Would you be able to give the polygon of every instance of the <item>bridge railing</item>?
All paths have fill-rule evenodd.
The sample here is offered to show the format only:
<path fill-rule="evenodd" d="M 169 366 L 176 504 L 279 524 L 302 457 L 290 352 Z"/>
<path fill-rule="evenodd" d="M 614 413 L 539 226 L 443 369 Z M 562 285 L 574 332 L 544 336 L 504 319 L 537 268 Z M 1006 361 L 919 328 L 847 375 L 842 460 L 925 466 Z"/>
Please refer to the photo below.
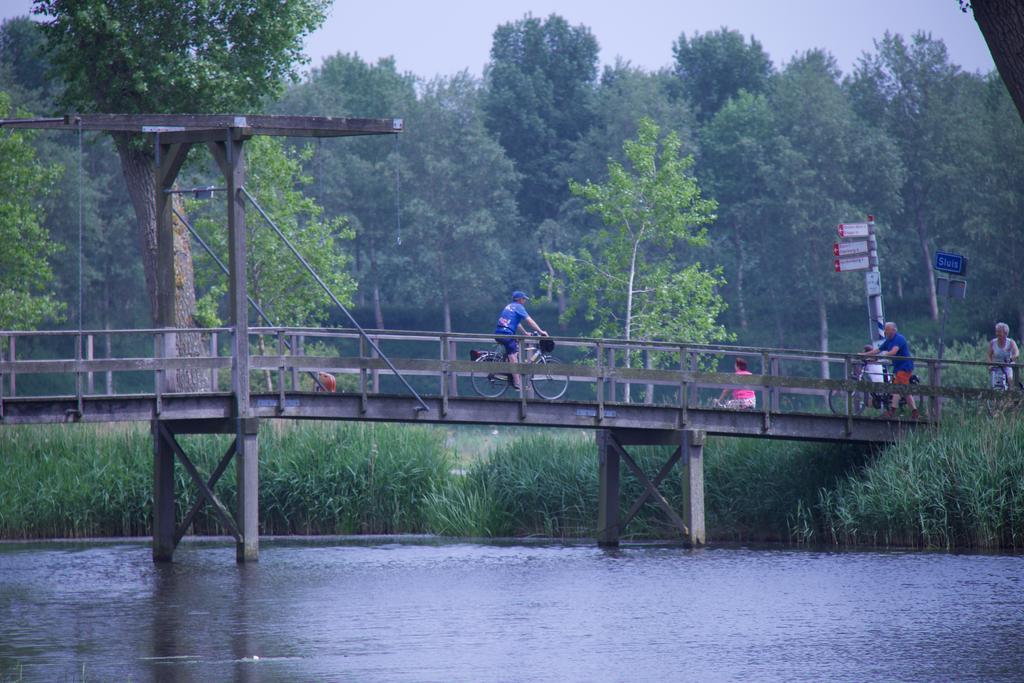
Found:
<path fill-rule="evenodd" d="M 851 380 L 850 369 L 862 359 L 856 354 L 740 346 L 554 337 L 556 355 L 570 383 L 564 400 L 594 402 L 600 406 L 630 404 L 704 408 L 725 389 L 745 388 L 755 391 L 758 412 L 827 412 L 829 392 L 879 391 L 879 384 Z M 74 397 L 80 403 L 95 396 L 155 395 L 178 392 L 231 392 L 231 328 L 62 331 L 0 331 L 0 417 L 4 400 L 20 397 Z M 405 392 L 358 332 L 346 328 L 250 328 L 250 381 L 253 393 L 311 392 L 317 387 L 311 375 L 323 370 L 337 377 L 339 391 L 358 392 L 365 397 Z M 493 336 L 484 334 L 368 330 L 369 335 L 421 395 L 448 398 L 474 395 L 470 379 L 475 367 L 469 351 L 495 348 Z M 988 389 L 988 363 L 942 360 L 942 385 L 937 385 L 939 360 L 920 357 L 914 361 L 921 383 L 911 388 L 885 386 L 885 393 L 912 393 L 925 398 L 932 415 L 940 397 L 958 404 L 1002 397 Z M 733 358 L 745 357 L 751 375 L 733 374 Z M 538 367 L 521 362 L 508 370 L 528 376 L 538 372 Z M 519 399 L 538 400 L 527 391 Z"/>

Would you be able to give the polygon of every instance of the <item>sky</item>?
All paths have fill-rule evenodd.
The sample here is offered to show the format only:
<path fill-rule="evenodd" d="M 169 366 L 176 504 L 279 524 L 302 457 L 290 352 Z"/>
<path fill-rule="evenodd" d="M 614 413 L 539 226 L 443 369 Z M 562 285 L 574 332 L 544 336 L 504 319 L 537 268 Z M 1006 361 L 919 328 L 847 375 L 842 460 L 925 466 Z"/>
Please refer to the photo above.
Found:
<path fill-rule="evenodd" d="M 968 71 L 986 73 L 995 69 L 989 52 L 973 17 L 960 11 L 957 0 L 631 0 L 625 3 L 600 0 L 396 0 L 377 2 L 336 0 L 323 27 L 307 39 L 306 50 L 313 68 L 335 53 L 356 53 L 369 63 L 393 55 L 398 70 L 422 76 L 451 75 L 465 69 L 479 77 L 487 61 L 495 27 L 531 15 L 544 18 L 555 12 L 574 26 L 586 25 L 601 45 L 601 64 L 613 64 L 618 56 L 649 71 L 672 64 L 672 44 L 682 34 L 713 31 L 723 26 L 759 40 L 777 67 L 810 48 L 825 48 L 835 57 L 843 73 L 848 73 L 863 53 L 873 51 L 873 42 L 887 30 L 908 36 L 920 29 L 945 42 L 952 62 Z M 0 18 L 29 14 L 31 0 L 0 0 Z"/>

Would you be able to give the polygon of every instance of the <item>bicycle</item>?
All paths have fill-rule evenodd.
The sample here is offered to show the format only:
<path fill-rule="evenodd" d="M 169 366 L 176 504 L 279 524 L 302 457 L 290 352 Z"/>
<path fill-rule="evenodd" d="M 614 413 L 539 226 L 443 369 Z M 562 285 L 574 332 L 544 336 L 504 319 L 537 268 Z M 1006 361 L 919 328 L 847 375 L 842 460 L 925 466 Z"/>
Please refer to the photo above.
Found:
<path fill-rule="evenodd" d="M 847 400 L 852 397 L 853 403 L 849 412 L 853 415 L 861 415 L 869 404 L 879 410 L 887 409 L 891 405 L 892 393 L 884 391 L 874 392 L 856 391 L 852 395 L 843 390 L 830 390 L 828 396 L 829 409 L 836 415 L 847 415 Z M 850 379 L 861 382 L 867 362 L 861 361 L 852 366 L 850 370 Z M 882 363 L 882 373 L 881 384 L 893 384 L 893 376 L 889 369 L 889 363 Z M 907 396 L 900 394 L 899 405 L 900 410 L 907 405 Z M 918 385 L 920 381 L 917 375 L 911 375 L 910 385 Z M 915 394 L 915 405 L 921 406 L 921 397 Z"/>
<path fill-rule="evenodd" d="M 547 337 L 538 337 L 535 344 L 532 339 L 523 343 L 523 362 L 542 365 L 541 372 L 530 375 L 530 383 L 536 395 L 548 400 L 555 400 L 562 397 L 568 389 L 569 377 L 561 372 L 563 366 L 558 359 L 551 355 L 555 345 L 554 341 Z M 488 367 L 472 374 L 471 379 L 474 390 L 478 395 L 488 398 L 497 398 L 503 395 L 513 383 L 513 373 L 495 372 Z M 470 350 L 471 359 L 476 363 L 508 363 L 508 355 L 504 347 L 497 343 L 493 351 Z"/>
<path fill-rule="evenodd" d="M 1005 370 L 1012 365 L 1009 363 L 989 365 L 990 381 L 990 388 L 994 391 L 1007 392 L 1005 396 L 985 399 L 989 413 L 994 415 L 1021 402 L 1021 397 L 1011 394 L 1011 384 Z M 1024 390 L 1024 385 L 1018 384 Z"/>
<path fill-rule="evenodd" d="M 849 412 L 854 415 L 860 415 L 869 404 L 879 409 L 883 404 L 888 406 L 889 396 L 881 393 L 857 391 L 851 394 L 844 390 L 834 389 L 829 391 L 827 400 L 830 410 L 836 415 L 846 415 L 848 411 L 847 406 L 851 398 L 853 402 Z M 849 379 L 860 382 L 864 374 L 866 362 L 857 362 L 851 366 Z M 883 368 L 883 382 L 888 382 L 888 372 Z"/>

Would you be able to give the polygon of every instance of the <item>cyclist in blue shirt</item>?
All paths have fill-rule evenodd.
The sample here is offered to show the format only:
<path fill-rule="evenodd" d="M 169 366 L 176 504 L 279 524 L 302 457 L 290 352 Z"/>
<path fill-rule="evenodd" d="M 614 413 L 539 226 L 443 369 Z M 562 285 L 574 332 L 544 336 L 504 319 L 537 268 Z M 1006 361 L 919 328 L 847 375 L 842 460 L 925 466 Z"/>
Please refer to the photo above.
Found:
<path fill-rule="evenodd" d="M 540 335 L 547 336 L 547 332 L 542 329 L 529 315 L 524 305 L 529 298 L 524 292 L 517 290 L 512 293 L 511 302 L 504 307 L 499 315 L 494 333 L 496 341 L 506 348 L 509 362 L 518 363 L 518 352 L 519 346 L 513 335 L 518 333 L 522 334 L 527 332 L 523 324 L 524 322 L 535 330 Z M 518 389 L 519 385 L 513 382 L 514 387 Z"/>

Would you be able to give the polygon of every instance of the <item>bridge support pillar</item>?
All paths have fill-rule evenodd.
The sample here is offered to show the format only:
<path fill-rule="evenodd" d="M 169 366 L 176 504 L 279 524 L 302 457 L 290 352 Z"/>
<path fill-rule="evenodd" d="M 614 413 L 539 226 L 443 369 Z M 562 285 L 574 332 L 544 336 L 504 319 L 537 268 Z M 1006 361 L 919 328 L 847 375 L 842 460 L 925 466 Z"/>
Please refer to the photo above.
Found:
<path fill-rule="evenodd" d="M 172 448 L 159 434 L 159 422 L 155 420 L 151 424 L 154 449 L 153 490 L 153 537 L 152 556 L 154 562 L 172 562 L 175 546 L 175 495 L 174 462 L 175 455 Z"/>
<path fill-rule="evenodd" d="M 617 546 L 619 542 L 620 527 L 619 516 L 620 464 L 619 452 L 613 445 L 610 430 L 604 429 L 596 431 L 596 440 L 599 461 L 598 482 L 599 486 L 598 505 L 597 540 L 599 546 Z"/>
<path fill-rule="evenodd" d="M 258 417 L 238 419 L 236 449 L 237 509 L 236 515 L 240 537 L 236 544 L 236 560 L 241 563 L 257 561 L 259 554 L 259 525 L 258 514 L 259 506 L 258 487 L 259 483 L 258 470 Z"/>
<path fill-rule="evenodd" d="M 705 521 L 704 489 L 703 447 L 706 433 L 700 430 L 684 430 L 682 434 L 681 457 L 683 469 L 682 490 L 684 503 L 683 518 L 687 531 L 685 540 L 688 545 L 702 545 L 706 544 Z"/>

